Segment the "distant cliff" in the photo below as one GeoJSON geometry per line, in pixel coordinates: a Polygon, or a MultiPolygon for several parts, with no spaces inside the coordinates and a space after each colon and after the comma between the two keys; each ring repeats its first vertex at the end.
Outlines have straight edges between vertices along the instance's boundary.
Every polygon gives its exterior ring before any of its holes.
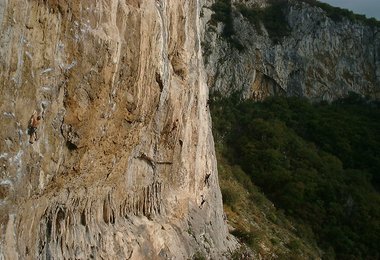
{"type": "Polygon", "coordinates": [[[203,9],[203,21],[207,26],[203,42],[203,50],[208,78],[208,83],[212,91],[218,91],[225,95],[235,91],[241,91],[243,96],[247,98],[261,99],[274,94],[306,97],[316,100],[331,100],[345,95],[350,91],[377,98],[380,98],[380,30],[379,23],[374,20],[367,20],[362,17],[343,10],[342,14],[330,13],[330,8],[334,11],[338,10],[314,1],[297,1],[293,0],[285,1],[241,1],[218,0],[209,2],[203,9]]]}
{"type": "Polygon", "coordinates": [[[227,227],[224,219],[207,100],[208,94],[201,54],[200,37],[203,30],[199,18],[201,3],[197,1],[134,0],[130,1],[95,1],[91,0],[71,1],[0,0],[0,129],[0,259],[188,259],[196,255],[223,258],[225,252],[234,247],[234,240],[227,240],[227,227]],[[33,144],[28,143],[28,121],[34,109],[44,117],[38,131],[39,140],[33,144]]]}

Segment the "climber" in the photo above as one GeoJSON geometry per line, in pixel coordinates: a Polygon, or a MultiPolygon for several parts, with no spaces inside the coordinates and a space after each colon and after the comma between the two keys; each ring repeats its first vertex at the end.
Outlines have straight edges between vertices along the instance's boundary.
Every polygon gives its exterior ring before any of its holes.
{"type": "Polygon", "coordinates": [[[201,195],[201,203],[199,207],[200,208],[202,208],[203,205],[206,201],[205,197],[203,196],[205,195],[201,195]]]}
{"type": "Polygon", "coordinates": [[[33,144],[34,142],[38,140],[37,132],[37,128],[39,125],[41,120],[41,116],[37,116],[37,112],[35,109],[32,115],[29,123],[29,127],[28,132],[30,136],[29,143],[33,144]]]}
{"type": "Polygon", "coordinates": [[[208,188],[210,186],[209,179],[211,175],[211,173],[207,174],[206,174],[204,181],[204,184],[207,185],[208,188]]]}

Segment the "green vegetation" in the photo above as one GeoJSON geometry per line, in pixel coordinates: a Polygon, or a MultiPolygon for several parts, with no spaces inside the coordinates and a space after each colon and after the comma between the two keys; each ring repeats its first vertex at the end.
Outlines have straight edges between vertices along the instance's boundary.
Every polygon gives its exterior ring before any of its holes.
{"type": "Polygon", "coordinates": [[[221,22],[225,24],[223,34],[225,37],[229,37],[233,35],[234,33],[233,22],[232,11],[231,0],[218,0],[213,4],[211,8],[214,12],[211,17],[211,21],[210,22],[215,25],[216,25],[217,22],[221,22]]]}
{"type": "Polygon", "coordinates": [[[305,2],[313,6],[315,6],[319,7],[324,10],[331,19],[335,21],[342,21],[343,18],[346,18],[354,22],[361,22],[366,25],[373,27],[380,27],[380,21],[379,21],[374,18],[368,18],[364,15],[356,14],[349,10],[342,8],[332,6],[326,3],[321,2],[316,0],[302,0],[300,1],[305,2]]]}
{"type": "MultiPolygon", "coordinates": [[[[228,217],[229,223],[235,228],[232,233],[256,253],[260,253],[263,258],[270,258],[273,253],[277,255],[280,259],[303,259],[296,257],[302,254],[306,259],[314,259],[319,257],[314,241],[306,241],[306,239],[301,239],[292,231],[293,227],[292,223],[287,219],[281,210],[277,210],[273,205],[273,203],[266,198],[258,187],[253,184],[250,177],[243,171],[239,165],[233,165],[222,155],[228,153],[223,151],[229,147],[220,142],[216,142],[216,149],[218,164],[219,179],[224,203],[224,210],[228,217]],[[298,250],[291,251],[291,246],[295,244],[299,246],[298,250]],[[270,251],[263,250],[263,244],[265,248],[270,248],[270,251]]],[[[244,245],[231,255],[231,259],[255,259],[256,257],[250,255],[249,251],[244,245]]]]}
{"type": "Polygon", "coordinates": [[[284,37],[289,35],[291,31],[286,19],[285,10],[288,4],[287,0],[272,0],[267,8],[260,8],[256,7],[250,8],[247,7],[243,4],[239,4],[237,7],[238,11],[245,17],[246,17],[251,24],[255,26],[256,30],[261,34],[260,22],[264,22],[263,23],[265,27],[268,32],[269,36],[275,43],[279,42],[284,37]]]}
{"type": "MultiPolygon", "coordinates": [[[[286,20],[285,13],[284,11],[287,5],[287,0],[272,0],[270,6],[264,9],[256,7],[254,8],[249,8],[242,4],[237,5],[237,10],[253,24],[258,32],[261,33],[260,22],[262,22],[267,30],[270,37],[274,42],[278,42],[285,36],[290,35],[290,30],[286,20]]],[[[211,8],[214,12],[211,18],[210,23],[214,25],[218,22],[224,23],[223,36],[236,48],[240,51],[244,49],[240,42],[234,37],[235,33],[233,22],[233,8],[230,0],[217,0],[212,6],[211,8]]]]}
{"type": "MultiPolygon", "coordinates": [[[[249,101],[239,101],[238,95],[227,98],[213,97],[211,105],[219,168],[222,191],[225,198],[226,212],[233,216],[234,207],[238,207],[244,199],[251,200],[244,206],[266,204],[258,207],[265,210],[266,217],[281,228],[290,227],[286,219],[290,219],[295,227],[295,235],[303,238],[303,242],[293,237],[285,244],[291,252],[303,252],[307,244],[312,244],[316,240],[319,246],[324,252],[324,259],[378,259],[380,255],[378,244],[380,240],[380,117],[380,104],[352,94],[348,97],[329,104],[325,102],[313,104],[303,99],[274,97],[260,103],[249,101]],[[265,196],[259,196],[259,190],[255,185],[259,187],[278,209],[269,211],[265,196]],[[242,187],[248,191],[248,195],[242,191],[242,187]],[[226,175],[226,168],[231,173],[226,175]]],[[[253,248],[260,239],[260,234],[246,228],[238,228],[235,233],[253,248]]],[[[275,237],[271,243],[276,244],[275,237]]]]}
{"type": "Polygon", "coordinates": [[[206,258],[204,254],[202,252],[198,251],[194,254],[193,259],[194,260],[206,260],[206,258]]]}
{"type": "Polygon", "coordinates": [[[233,15],[231,3],[231,0],[217,0],[212,6],[211,8],[214,12],[211,17],[210,23],[215,25],[218,21],[224,23],[223,36],[231,45],[240,51],[244,50],[244,46],[234,37],[235,33],[234,27],[233,24],[233,15]]]}

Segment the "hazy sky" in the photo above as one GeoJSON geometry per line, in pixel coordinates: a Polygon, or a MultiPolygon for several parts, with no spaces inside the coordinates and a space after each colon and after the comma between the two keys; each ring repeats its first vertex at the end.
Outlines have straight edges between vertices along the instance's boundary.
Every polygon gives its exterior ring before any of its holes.
{"type": "Polygon", "coordinates": [[[364,14],[369,18],[374,17],[378,20],[380,20],[380,0],[322,0],[320,1],[325,2],[333,6],[335,6],[351,10],[359,14],[364,14]]]}

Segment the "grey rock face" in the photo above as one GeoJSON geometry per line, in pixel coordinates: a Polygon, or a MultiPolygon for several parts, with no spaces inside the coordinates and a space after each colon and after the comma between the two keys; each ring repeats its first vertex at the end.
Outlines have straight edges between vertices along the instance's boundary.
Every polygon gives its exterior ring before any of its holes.
{"type": "MultiPolygon", "coordinates": [[[[203,41],[204,55],[208,77],[208,82],[212,90],[227,95],[235,91],[242,91],[243,97],[261,99],[267,96],[277,94],[307,97],[316,100],[329,100],[343,96],[351,91],[378,98],[380,94],[380,34],[379,29],[350,21],[345,18],[340,22],[336,22],[329,18],[321,8],[315,7],[292,0],[285,10],[287,21],[291,30],[290,34],[277,43],[271,40],[263,24],[259,33],[255,27],[238,11],[233,11],[233,25],[235,33],[232,37],[243,45],[244,50],[240,51],[233,47],[221,34],[224,25],[220,23],[215,27],[209,22],[211,11],[207,12],[203,19],[207,26],[203,41]]],[[[248,1],[248,6],[252,6],[256,1],[248,1]]],[[[212,6],[209,1],[208,7],[212,6]]]]}

